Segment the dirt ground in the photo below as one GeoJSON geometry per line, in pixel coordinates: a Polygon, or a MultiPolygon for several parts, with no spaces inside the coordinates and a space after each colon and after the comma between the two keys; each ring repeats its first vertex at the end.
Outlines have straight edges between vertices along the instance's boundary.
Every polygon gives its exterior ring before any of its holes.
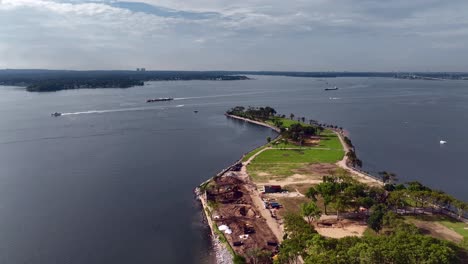
{"type": "Polygon", "coordinates": [[[365,222],[354,220],[345,219],[343,220],[336,220],[336,216],[323,216],[318,223],[313,224],[315,229],[320,235],[327,237],[334,238],[341,238],[351,236],[355,236],[359,237],[363,236],[364,232],[367,228],[367,226],[365,222]]]}
{"type": "Polygon", "coordinates": [[[215,179],[215,183],[207,192],[207,197],[209,201],[214,204],[215,209],[212,215],[217,226],[226,225],[232,230],[232,234],[225,234],[226,238],[237,254],[246,256],[249,249],[261,249],[269,251],[273,254],[276,250],[276,245],[268,245],[268,242],[279,243],[259,211],[255,206],[244,182],[237,177],[223,176],[215,179]],[[234,246],[234,242],[241,242],[240,246],[234,246]],[[248,238],[240,238],[240,236],[247,234],[248,238]]]}
{"type": "Polygon", "coordinates": [[[460,243],[463,239],[463,236],[448,228],[439,223],[435,222],[416,220],[412,220],[411,222],[417,226],[423,233],[439,239],[448,240],[456,243],[460,243]]]}

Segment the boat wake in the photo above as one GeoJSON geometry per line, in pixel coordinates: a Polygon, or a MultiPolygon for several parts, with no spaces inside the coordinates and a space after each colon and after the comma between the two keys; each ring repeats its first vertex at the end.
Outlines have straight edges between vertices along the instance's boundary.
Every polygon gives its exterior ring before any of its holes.
{"type": "MultiPolygon", "coordinates": [[[[93,110],[76,112],[62,113],[61,116],[70,116],[77,115],[96,114],[112,113],[119,112],[139,111],[154,110],[162,110],[167,108],[174,107],[174,106],[167,106],[163,107],[145,107],[125,108],[116,109],[98,110],[93,110]]],[[[182,107],[180,106],[175,106],[176,107],[182,107]]]]}
{"type": "Polygon", "coordinates": [[[258,94],[268,93],[270,91],[260,91],[258,92],[252,92],[240,93],[232,94],[216,95],[204,96],[194,97],[190,97],[174,98],[174,100],[184,100],[195,99],[212,98],[226,97],[235,96],[251,95],[258,94]]]}

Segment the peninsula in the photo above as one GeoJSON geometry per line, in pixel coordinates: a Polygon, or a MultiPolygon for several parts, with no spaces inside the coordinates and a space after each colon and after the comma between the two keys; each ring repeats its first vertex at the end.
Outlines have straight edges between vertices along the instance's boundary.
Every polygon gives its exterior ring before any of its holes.
{"type": "Polygon", "coordinates": [[[271,107],[246,108],[238,106],[226,112],[227,117],[271,128],[279,134],[276,138],[266,138],[266,144],[246,154],[238,161],[198,187],[196,193],[201,202],[214,239],[218,245],[218,263],[359,263],[363,260],[367,263],[463,263],[467,262],[468,235],[465,215],[466,203],[442,192],[433,190],[416,181],[398,185],[395,174],[383,171],[376,176],[361,171],[362,161],[357,157],[354,146],[342,128],[301,117],[280,115],[271,107]]]}
{"type": "Polygon", "coordinates": [[[26,90],[32,92],[47,92],[71,89],[94,88],[128,88],[136,86],[143,86],[146,81],[161,81],[194,80],[226,81],[237,80],[247,80],[247,76],[235,75],[218,72],[180,71],[143,71],[139,69],[138,71],[77,71],[55,70],[0,70],[0,85],[22,86],[26,87],[26,90]]]}

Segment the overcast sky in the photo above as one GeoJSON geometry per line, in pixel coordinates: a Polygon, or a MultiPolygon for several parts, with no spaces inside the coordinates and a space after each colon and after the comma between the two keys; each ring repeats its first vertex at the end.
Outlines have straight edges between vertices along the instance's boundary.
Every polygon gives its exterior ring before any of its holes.
{"type": "Polygon", "coordinates": [[[94,0],[0,0],[0,68],[100,69],[132,69],[138,67],[157,70],[261,70],[321,71],[468,71],[468,0],[193,0],[140,0],[134,1],[94,0]]]}

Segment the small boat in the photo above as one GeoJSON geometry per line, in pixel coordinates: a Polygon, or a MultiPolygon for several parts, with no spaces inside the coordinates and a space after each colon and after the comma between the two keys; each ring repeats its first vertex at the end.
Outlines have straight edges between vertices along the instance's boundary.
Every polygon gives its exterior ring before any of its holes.
{"type": "Polygon", "coordinates": [[[338,90],[339,88],[335,86],[334,88],[326,88],[323,90],[327,91],[338,90]]]}
{"type": "Polygon", "coordinates": [[[51,116],[54,117],[58,117],[62,115],[62,113],[56,112],[54,113],[52,113],[51,116]]]}
{"type": "Polygon", "coordinates": [[[441,146],[442,145],[447,144],[447,141],[441,140],[440,141],[441,146]]]}
{"type": "Polygon", "coordinates": [[[194,113],[198,113],[200,111],[196,110],[195,109],[194,113]]]}
{"type": "Polygon", "coordinates": [[[147,103],[158,102],[167,101],[171,101],[175,99],[173,98],[156,98],[154,99],[149,99],[148,98],[147,103]]]}

